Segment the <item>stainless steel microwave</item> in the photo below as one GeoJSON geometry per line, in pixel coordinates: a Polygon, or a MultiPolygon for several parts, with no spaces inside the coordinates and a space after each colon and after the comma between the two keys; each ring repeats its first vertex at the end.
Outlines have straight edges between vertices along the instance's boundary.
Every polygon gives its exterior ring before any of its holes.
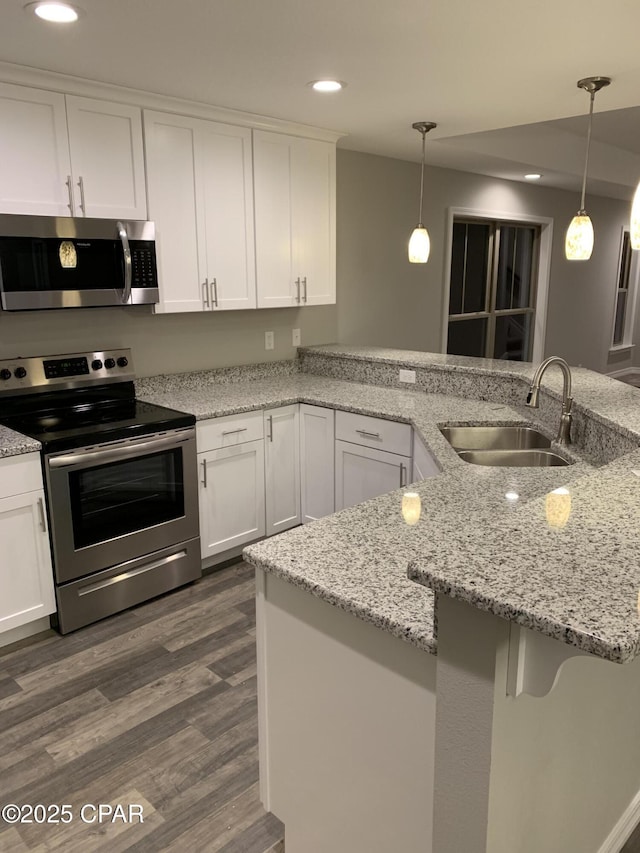
{"type": "Polygon", "coordinates": [[[155,243],[155,224],[149,221],[119,221],[102,219],[16,215],[0,214],[0,301],[3,309],[8,311],[130,305],[158,302],[158,288],[155,243]]]}

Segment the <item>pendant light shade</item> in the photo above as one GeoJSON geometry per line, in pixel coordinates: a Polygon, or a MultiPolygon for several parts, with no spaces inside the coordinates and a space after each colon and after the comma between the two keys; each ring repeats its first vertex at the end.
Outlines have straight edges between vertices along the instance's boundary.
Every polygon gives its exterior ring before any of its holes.
{"type": "Polygon", "coordinates": [[[411,126],[422,134],[422,152],[420,197],[419,215],[418,222],[411,235],[408,248],[408,255],[410,263],[427,263],[430,252],[430,239],[427,230],[422,222],[423,193],[424,189],[425,145],[426,133],[435,128],[438,124],[431,122],[417,122],[411,126]]]}
{"type": "Polygon", "coordinates": [[[634,195],[631,212],[630,227],[630,245],[633,250],[640,250],[640,183],[639,183],[634,195]]]}
{"type": "Polygon", "coordinates": [[[580,208],[572,220],[567,230],[565,240],[565,255],[568,260],[590,260],[594,243],[594,230],[590,219],[585,209],[585,197],[591,138],[593,110],[595,94],[602,88],[611,84],[611,78],[600,76],[583,78],[577,82],[577,86],[590,94],[590,105],[586,152],[581,194],[580,208]]]}
{"type": "Polygon", "coordinates": [[[567,230],[565,240],[565,253],[568,260],[588,260],[591,256],[594,243],[594,229],[590,218],[585,211],[579,211],[573,218],[567,230]]]}
{"type": "Polygon", "coordinates": [[[408,251],[410,263],[427,263],[430,252],[430,239],[427,230],[422,224],[418,224],[411,234],[408,251]]]}

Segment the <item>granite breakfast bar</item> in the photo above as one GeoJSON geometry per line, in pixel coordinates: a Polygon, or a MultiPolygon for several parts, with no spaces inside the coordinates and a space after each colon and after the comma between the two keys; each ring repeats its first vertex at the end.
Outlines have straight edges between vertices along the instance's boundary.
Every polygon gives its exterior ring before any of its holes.
{"type": "MultiPolygon", "coordinates": [[[[457,412],[432,409],[436,396],[416,401],[412,419],[443,467],[442,474],[415,487],[422,499],[422,516],[415,528],[403,524],[399,491],[248,548],[245,555],[258,569],[259,643],[267,711],[261,727],[264,801],[285,819],[290,850],[325,850],[332,834],[336,850],[430,850],[444,853],[568,851],[578,853],[618,851],[638,818],[640,666],[634,662],[640,636],[638,616],[640,481],[632,471],[640,469],[640,422],[635,391],[584,371],[575,384],[580,423],[576,450],[597,467],[579,463],[559,470],[483,469],[460,462],[434,426],[449,421],[532,421],[528,410],[488,412],[465,418],[463,399],[457,412]],[[437,631],[429,620],[418,623],[387,618],[399,602],[400,577],[410,563],[410,577],[436,592],[437,631]],[[335,606],[368,620],[382,630],[365,637],[355,620],[339,624],[335,606]],[[388,632],[414,647],[438,653],[413,660],[413,649],[394,655],[388,632]],[[561,521],[550,510],[550,493],[563,484],[561,521]],[[362,612],[358,583],[366,583],[372,604],[362,612]]],[[[489,386],[488,403],[525,395],[531,366],[500,366],[508,388],[501,394],[489,386]]],[[[367,365],[379,382],[388,364],[418,367],[422,354],[387,353],[367,365]]],[[[552,387],[542,419],[558,417],[557,391],[552,387]]],[[[319,350],[320,360],[345,359],[319,350]]],[[[477,375],[482,383],[489,373],[483,364],[477,375]]],[[[462,384],[474,380],[471,364],[462,384]]]]}

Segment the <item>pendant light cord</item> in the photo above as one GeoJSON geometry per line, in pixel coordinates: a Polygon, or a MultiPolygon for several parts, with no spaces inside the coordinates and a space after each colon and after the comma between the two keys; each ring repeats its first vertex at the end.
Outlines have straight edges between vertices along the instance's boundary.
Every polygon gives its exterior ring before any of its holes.
{"type": "Polygon", "coordinates": [[[424,177],[425,155],[426,130],[422,130],[422,154],[421,177],[420,202],[419,211],[419,217],[418,222],[420,228],[422,225],[423,193],[424,187],[424,177]]]}
{"type": "Polygon", "coordinates": [[[582,185],[580,212],[584,212],[585,206],[586,183],[588,170],[590,147],[591,142],[592,122],[593,111],[595,96],[595,91],[591,91],[590,96],[590,103],[589,118],[587,140],[585,163],[582,185]]]}

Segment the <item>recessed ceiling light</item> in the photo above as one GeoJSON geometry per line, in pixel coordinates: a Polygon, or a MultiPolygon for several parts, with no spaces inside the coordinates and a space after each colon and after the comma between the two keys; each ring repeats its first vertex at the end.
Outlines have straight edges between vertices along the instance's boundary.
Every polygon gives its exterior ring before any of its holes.
{"type": "Polygon", "coordinates": [[[542,176],[541,174],[535,173],[525,174],[524,177],[525,179],[531,181],[535,181],[539,180],[542,176]]]}
{"type": "Polygon", "coordinates": [[[340,91],[347,85],[341,81],[333,80],[318,80],[308,83],[315,91],[327,93],[340,91]]]}
{"type": "Polygon", "coordinates": [[[38,2],[30,3],[25,6],[26,9],[33,10],[38,17],[47,21],[58,23],[68,23],[77,21],[81,12],[78,8],[66,3],[60,2],[51,2],[48,0],[41,0],[38,2]]]}

